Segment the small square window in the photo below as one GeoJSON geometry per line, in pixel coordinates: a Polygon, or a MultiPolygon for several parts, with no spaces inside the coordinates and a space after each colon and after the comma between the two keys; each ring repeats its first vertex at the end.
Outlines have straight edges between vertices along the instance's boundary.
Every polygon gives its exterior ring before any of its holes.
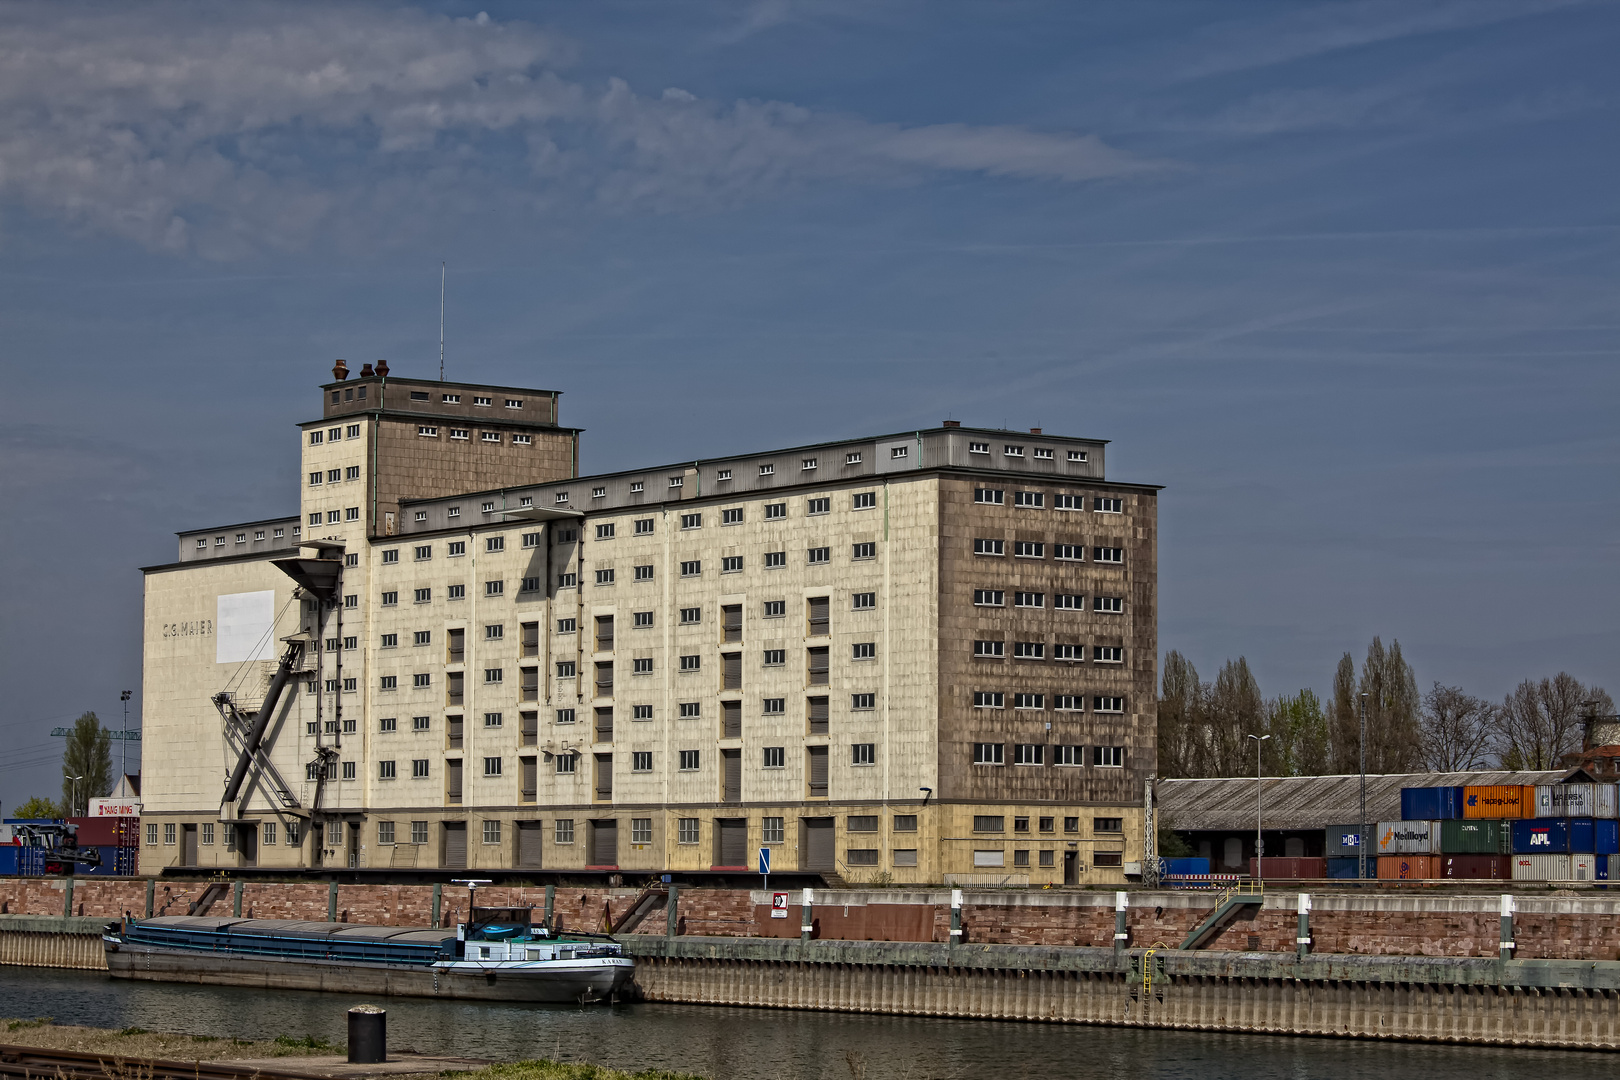
{"type": "Polygon", "coordinates": [[[766,520],[774,520],[785,519],[787,515],[787,508],[786,503],[773,503],[764,505],[764,516],[766,520]]]}
{"type": "Polygon", "coordinates": [[[851,452],[846,454],[846,465],[856,465],[862,463],[863,457],[862,452],[851,452]]]}
{"type": "Polygon", "coordinates": [[[733,471],[729,469],[720,469],[717,471],[716,478],[717,481],[729,481],[733,479],[733,471]]]}

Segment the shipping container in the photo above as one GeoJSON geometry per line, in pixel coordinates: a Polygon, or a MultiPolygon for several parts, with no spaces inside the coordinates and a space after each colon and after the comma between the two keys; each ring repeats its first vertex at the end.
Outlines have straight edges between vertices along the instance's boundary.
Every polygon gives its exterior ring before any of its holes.
{"type": "Polygon", "coordinates": [[[1475,880],[1508,880],[1511,874],[1511,856],[1499,854],[1463,854],[1459,855],[1443,855],[1435,858],[1439,868],[1438,877],[1445,878],[1475,880]]]}
{"type": "Polygon", "coordinates": [[[1207,875],[1211,873],[1210,860],[1206,858],[1189,857],[1161,859],[1161,874],[1182,876],[1189,875],[1207,875]]]}
{"type": "Polygon", "coordinates": [[[1594,835],[1593,850],[1598,855],[1620,854],[1620,821],[1608,819],[1594,819],[1593,824],[1594,835]]]}
{"type": "Polygon", "coordinates": [[[1325,859],[1312,857],[1267,857],[1262,860],[1250,859],[1249,864],[1250,876],[1271,879],[1300,880],[1304,879],[1315,880],[1327,877],[1325,859]]]}
{"type": "Polygon", "coordinates": [[[1512,880],[1564,881],[1569,879],[1570,871],[1570,856],[1566,854],[1517,854],[1512,857],[1512,880]]]}
{"type": "Polygon", "coordinates": [[[1407,821],[1422,820],[1435,820],[1459,818],[1463,817],[1463,787],[1425,787],[1403,788],[1401,792],[1402,819],[1407,821]]]}
{"type": "Polygon", "coordinates": [[[1518,785],[1492,785],[1488,786],[1471,786],[1463,788],[1463,818],[1514,819],[1534,815],[1534,788],[1528,788],[1518,785]],[[1527,790],[1531,794],[1528,800],[1525,796],[1527,790]]]}
{"type": "Polygon", "coordinates": [[[1424,820],[1405,820],[1396,822],[1382,822],[1377,825],[1376,837],[1378,854],[1429,854],[1439,850],[1440,830],[1435,822],[1424,820]]]}
{"type": "Polygon", "coordinates": [[[1328,859],[1355,856],[1359,856],[1362,827],[1358,825],[1329,826],[1325,831],[1325,854],[1328,859]]]}
{"type": "Polygon", "coordinates": [[[1571,862],[1571,881],[1594,881],[1598,879],[1596,862],[1606,857],[1592,854],[1572,854],[1570,858],[1571,862]]]}
{"type": "Polygon", "coordinates": [[[1594,819],[1584,818],[1562,819],[1536,819],[1520,819],[1511,824],[1513,853],[1519,854],[1562,853],[1593,853],[1595,845],[1594,819]]]}
{"type": "Polygon", "coordinates": [[[1482,854],[1486,855],[1507,854],[1511,852],[1511,831],[1508,823],[1494,820],[1472,819],[1445,820],[1441,824],[1440,852],[1447,854],[1482,854]]]}
{"type": "Polygon", "coordinates": [[[1606,855],[1599,855],[1595,857],[1595,879],[1601,881],[1605,881],[1609,879],[1609,870],[1611,857],[1606,855]]]}
{"type": "MultiPolygon", "coordinates": [[[[1359,855],[1355,857],[1340,857],[1325,859],[1327,875],[1329,879],[1356,879],[1360,877],[1360,859],[1359,855]]],[[[1376,877],[1377,857],[1369,853],[1367,864],[1368,878],[1376,877]]]]}
{"type": "Polygon", "coordinates": [[[1400,880],[1427,879],[1434,876],[1434,857],[1427,855],[1385,855],[1378,858],[1377,878],[1385,880],[1400,880]]]}
{"type": "Polygon", "coordinates": [[[1556,784],[1535,786],[1534,816],[1540,818],[1597,818],[1614,819],[1616,815],[1616,789],[1614,784],[1556,784]]]}
{"type": "Polygon", "coordinates": [[[81,846],[93,846],[116,845],[118,841],[118,825],[122,819],[114,817],[83,817],[68,819],[68,823],[76,827],[76,842],[81,846]]]}

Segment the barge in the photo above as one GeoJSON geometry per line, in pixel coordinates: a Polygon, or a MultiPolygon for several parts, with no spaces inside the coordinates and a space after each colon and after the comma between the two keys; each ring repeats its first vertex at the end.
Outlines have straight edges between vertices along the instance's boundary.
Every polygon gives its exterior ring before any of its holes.
{"type": "Polygon", "coordinates": [[[473,908],[471,922],[458,926],[453,937],[438,929],[289,920],[173,916],[119,921],[102,933],[108,970],[114,978],[401,996],[556,1003],[587,1003],[613,1000],[631,978],[635,963],[610,936],[557,931],[532,923],[531,908],[473,908]]]}

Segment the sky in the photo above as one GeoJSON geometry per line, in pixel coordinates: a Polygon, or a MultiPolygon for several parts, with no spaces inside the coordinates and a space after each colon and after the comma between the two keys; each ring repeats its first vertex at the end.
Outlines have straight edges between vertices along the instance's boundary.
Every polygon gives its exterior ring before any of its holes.
{"type": "Polygon", "coordinates": [[[57,727],[88,709],[121,727],[119,690],[134,689],[130,726],[140,723],[142,566],[173,560],[176,531],[291,514],[297,505],[297,422],[313,416],[335,357],[420,377],[437,372],[441,262],[446,264],[446,377],[562,390],[562,422],[582,428],[586,473],[937,425],[942,420],[1108,439],[1111,479],[1160,484],[1160,648],[1187,654],[1205,678],[1244,655],[1267,695],[1329,689],[1339,655],[1398,639],[1417,676],[1497,700],[1521,680],[1559,672],[1620,690],[1619,308],[1620,6],[1613,2],[1071,3],[828,2],[482,3],[0,4],[0,527],[10,586],[0,593],[0,806],[59,790],[57,727]]]}

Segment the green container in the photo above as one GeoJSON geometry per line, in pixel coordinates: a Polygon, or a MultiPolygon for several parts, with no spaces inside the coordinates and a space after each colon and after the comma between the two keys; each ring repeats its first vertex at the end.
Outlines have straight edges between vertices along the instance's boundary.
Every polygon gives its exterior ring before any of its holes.
{"type": "Polygon", "coordinates": [[[1511,850],[1511,833],[1505,822],[1495,820],[1473,819],[1454,819],[1441,822],[1441,852],[1447,854],[1509,854],[1511,850]]]}

